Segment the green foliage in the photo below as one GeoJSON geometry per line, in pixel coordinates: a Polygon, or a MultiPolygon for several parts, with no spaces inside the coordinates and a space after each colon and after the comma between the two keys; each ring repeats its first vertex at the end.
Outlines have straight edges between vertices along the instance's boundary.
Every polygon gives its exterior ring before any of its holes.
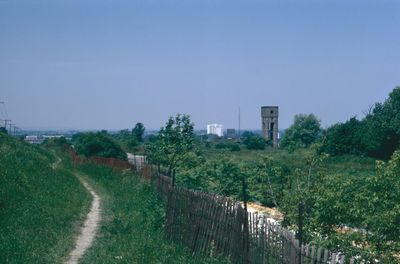
{"type": "Polygon", "coordinates": [[[377,102],[367,114],[366,117],[359,121],[353,118],[345,123],[334,125],[327,130],[323,150],[333,155],[352,154],[350,153],[362,154],[381,159],[389,159],[395,150],[399,148],[400,144],[400,87],[396,87],[389,95],[389,98],[382,104],[377,102]]]}
{"type": "Polygon", "coordinates": [[[255,163],[251,165],[248,174],[248,182],[249,189],[250,199],[258,202],[269,207],[279,207],[278,202],[282,201],[283,196],[285,188],[286,187],[290,171],[288,167],[283,165],[275,160],[269,155],[265,155],[255,163]]]}
{"type": "Polygon", "coordinates": [[[111,157],[126,160],[127,158],[126,154],[118,144],[114,141],[111,138],[105,131],[95,133],[93,132],[83,133],[79,133],[73,137],[73,141],[75,148],[79,154],[85,155],[87,157],[97,156],[102,157],[111,157]]]}
{"type": "Polygon", "coordinates": [[[128,129],[125,129],[120,131],[115,135],[113,135],[113,139],[115,139],[116,143],[117,141],[122,148],[122,149],[128,152],[136,153],[137,152],[140,145],[140,142],[137,141],[136,137],[131,134],[128,129]]]}
{"type": "Polygon", "coordinates": [[[139,142],[143,142],[143,137],[145,130],[145,128],[143,124],[139,122],[138,122],[132,130],[132,134],[138,143],[139,142]]]}
{"type": "Polygon", "coordinates": [[[281,146],[285,148],[305,148],[309,147],[312,143],[316,142],[319,137],[321,132],[321,128],[320,121],[314,114],[304,115],[306,114],[298,114],[300,115],[295,115],[293,124],[286,130],[280,143],[281,146]]]}
{"type": "Polygon", "coordinates": [[[71,164],[63,163],[51,153],[40,146],[28,144],[0,133],[0,263],[61,263],[63,258],[67,256],[69,252],[73,247],[76,225],[84,221],[83,217],[90,203],[90,196],[71,172],[71,164]]]}
{"type": "Polygon", "coordinates": [[[222,156],[217,159],[209,162],[206,166],[207,166],[206,171],[210,190],[215,193],[226,196],[234,197],[241,200],[242,198],[242,179],[245,175],[241,164],[222,156]]]}
{"type": "MultiPolygon", "coordinates": [[[[242,199],[242,179],[247,179],[249,199],[271,207],[277,207],[285,216],[282,224],[297,230],[298,206],[300,202],[305,205],[304,220],[304,240],[309,242],[351,255],[361,256],[367,259],[376,258],[381,259],[383,263],[396,263],[392,256],[400,247],[398,240],[399,213],[399,180],[400,154],[396,154],[388,164],[379,162],[376,171],[373,159],[356,155],[333,156],[323,153],[324,149],[334,153],[348,152],[360,154],[349,146],[357,144],[371,148],[377,145],[363,143],[362,133],[366,131],[361,121],[353,118],[344,124],[339,124],[326,132],[324,141],[311,144],[310,135],[318,137],[318,133],[292,133],[295,138],[302,139],[293,145],[305,148],[279,149],[250,150],[246,148],[236,152],[226,151],[224,143],[217,143],[214,148],[202,145],[205,154],[192,155],[194,151],[186,152],[186,159],[182,159],[177,169],[177,183],[181,186],[242,199]],[[306,137],[296,137],[300,134],[306,137]]],[[[318,119],[315,123],[315,131],[320,131],[318,119]]],[[[245,137],[253,137],[252,133],[244,133],[245,137]]],[[[382,110],[374,109],[376,113],[382,110]]]]}
{"type": "Polygon", "coordinates": [[[238,143],[226,142],[222,142],[215,144],[215,148],[218,149],[227,149],[231,151],[240,151],[240,145],[238,143]]]}
{"type": "Polygon", "coordinates": [[[189,115],[183,115],[177,114],[175,118],[171,117],[168,120],[165,126],[160,129],[157,140],[155,143],[147,145],[147,152],[149,157],[152,161],[160,164],[168,168],[169,173],[186,164],[190,161],[193,155],[196,155],[195,146],[195,140],[193,130],[194,125],[191,123],[189,115]]]}
{"type": "Polygon", "coordinates": [[[328,155],[324,153],[318,155],[318,146],[313,145],[313,150],[306,157],[305,166],[301,168],[293,168],[287,181],[287,185],[284,189],[284,193],[281,202],[281,209],[285,214],[285,223],[290,225],[297,224],[298,214],[298,207],[301,202],[305,208],[306,229],[305,236],[306,239],[310,239],[310,235],[313,230],[307,226],[310,221],[314,206],[315,193],[319,190],[320,184],[325,180],[326,170],[326,162],[328,155]]]}
{"type": "Polygon", "coordinates": [[[0,133],[8,134],[8,132],[6,128],[4,127],[0,127],[0,133]]]}
{"type": "Polygon", "coordinates": [[[43,144],[44,145],[49,148],[59,148],[57,149],[63,148],[67,143],[68,145],[67,139],[66,141],[65,137],[55,137],[53,138],[49,138],[44,141],[43,144]]]}
{"type": "Polygon", "coordinates": [[[247,149],[254,150],[263,150],[267,144],[267,141],[263,138],[248,131],[245,131],[242,135],[243,139],[243,143],[246,147],[247,149]]]}
{"type": "Polygon", "coordinates": [[[322,147],[324,151],[333,155],[348,154],[363,154],[361,150],[362,134],[362,123],[354,117],[348,121],[344,123],[339,123],[332,126],[326,130],[325,135],[324,146],[322,147]]]}
{"type": "Polygon", "coordinates": [[[87,175],[91,184],[102,197],[102,209],[104,217],[99,230],[99,235],[95,243],[88,251],[83,258],[80,263],[194,263],[222,263],[217,259],[206,258],[204,259],[195,258],[180,245],[173,244],[165,239],[164,228],[164,222],[165,208],[152,187],[131,173],[122,174],[115,171],[108,167],[89,164],[80,167],[80,170],[87,175]]]}
{"type": "Polygon", "coordinates": [[[378,258],[384,263],[398,263],[393,257],[400,247],[400,208],[399,204],[400,198],[400,152],[396,151],[393,155],[391,160],[387,163],[381,161],[377,161],[376,166],[376,173],[368,175],[364,173],[363,177],[356,177],[352,175],[344,177],[339,174],[334,174],[325,178],[322,185],[317,191],[314,196],[314,212],[311,220],[312,224],[312,228],[320,234],[331,237],[330,241],[325,241],[325,245],[337,247],[352,254],[355,252],[369,258],[378,258]],[[338,229],[345,225],[350,227],[348,234],[342,234],[337,232],[338,229]],[[355,242],[359,247],[348,246],[355,242]]]}

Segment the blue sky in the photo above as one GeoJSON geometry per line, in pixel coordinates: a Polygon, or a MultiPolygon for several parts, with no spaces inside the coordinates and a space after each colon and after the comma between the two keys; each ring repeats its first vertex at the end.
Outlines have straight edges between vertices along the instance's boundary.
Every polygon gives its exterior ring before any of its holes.
{"type": "Polygon", "coordinates": [[[400,84],[400,1],[322,1],[212,0],[130,1],[56,0],[40,1],[0,0],[0,101],[5,101],[9,118],[21,128],[115,129],[130,128],[137,122],[143,122],[148,129],[159,129],[170,116],[179,112],[190,114],[198,129],[205,128],[207,123],[222,123],[225,128],[237,127],[237,110],[241,108],[242,128],[260,129],[260,105],[278,105],[280,109],[280,128],[287,128],[297,113],[315,113],[326,127],[356,115],[360,118],[372,103],[384,101],[391,90],[400,84]]]}

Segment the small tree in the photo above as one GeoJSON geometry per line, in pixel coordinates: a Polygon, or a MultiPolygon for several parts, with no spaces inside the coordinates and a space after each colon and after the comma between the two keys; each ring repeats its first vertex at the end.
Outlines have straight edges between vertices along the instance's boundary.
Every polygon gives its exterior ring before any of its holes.
{"type": "Polygon", "coordinates": [[[188,155],[189,152],[193,151],[194,147],[194,124],[190,120],[190,116],[177,114],[176,117],[170,117],[167,122],[165,126],[160,129],[157,142],[155,148],[151,148],[152,152],[150,156],[157,158],[160,163],[168,168],[168,172],[171,173],[176,169],[179,164],[183,164],[188,155]]]}
{"type": "Polygon", "coordinates": [[[135,137],[138,142],[143,142],[143,137],[145,129],[144,125],[142,123],[138,122],[132,130],[132,135],[135,137]]]}
{"type": "Polygon", "coordinates": [[[280,143],[282,147],[296,148],[300,147],[307,148],[318,139],[321,133],[321,129],[320,120],[313,114],[306,115],[304,114],[298,114],[300,115],[295,115],[294,119],[294,123],[286,130],[284,135],[280,143]]]}

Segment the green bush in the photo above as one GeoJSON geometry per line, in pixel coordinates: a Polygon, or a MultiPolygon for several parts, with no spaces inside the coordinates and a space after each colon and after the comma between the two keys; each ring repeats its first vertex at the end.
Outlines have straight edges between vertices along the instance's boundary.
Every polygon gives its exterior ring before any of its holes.
{"type": "Polygon", "coordinates": [[[286,148],[306,148],[318,140],[321,132],[320,121],[314,114],[305,115],[300,113],[299,115],[295,115],[293,124],[286,130],[284,134],[280,143],[280,146],[286,148]]]}
{"type": "Polygon", "coordinates": [[[111,139],[111,137],[104,131],[95,133],[93,132],[84,133],[80,133],[74,136],[73,141],[75,148],[79,154],[81,154],[87,157],[97,156],[102,157],[111,157],[120,159],[125,160],[127,159],[127,155],[117,143],[111,139]]]}

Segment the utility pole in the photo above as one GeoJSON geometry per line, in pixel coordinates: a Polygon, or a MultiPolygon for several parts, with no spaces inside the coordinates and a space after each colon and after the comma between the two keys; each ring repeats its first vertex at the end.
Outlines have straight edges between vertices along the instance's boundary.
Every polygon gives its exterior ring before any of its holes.
{"type": "Polygon", "coordinates": [[[14,137],[17,137],[17,132],[19,128],[16,126],[14,126],[14,137]]]}
{"type": "Polygon", "coordinates": [[[4,122],[4,127],[7,131],[7,123],[11,122],[11,120],[7,119],[5,119],[4,122]]]}
{"type": "Polygon", "coordinates": [[[0,113],[5,117],[3,118],[8,118],[7,114],[5,108],[6,110],[5,106],[5,102],[1,101],[0,102],[0,113]],[[4,105],[4,114],[3,112],[3,108],[2,110],[1,105],[4,105]]]}
{"type": "MultiPolygon", "coordinates": [[[[11,136],[12,132],[12,126],[13,126],[15,125],[10,122],[9,125],[9,133],[11,136]]],[[[10,119],[10,121],[11,121],[11,120],[10,119]]]]}

